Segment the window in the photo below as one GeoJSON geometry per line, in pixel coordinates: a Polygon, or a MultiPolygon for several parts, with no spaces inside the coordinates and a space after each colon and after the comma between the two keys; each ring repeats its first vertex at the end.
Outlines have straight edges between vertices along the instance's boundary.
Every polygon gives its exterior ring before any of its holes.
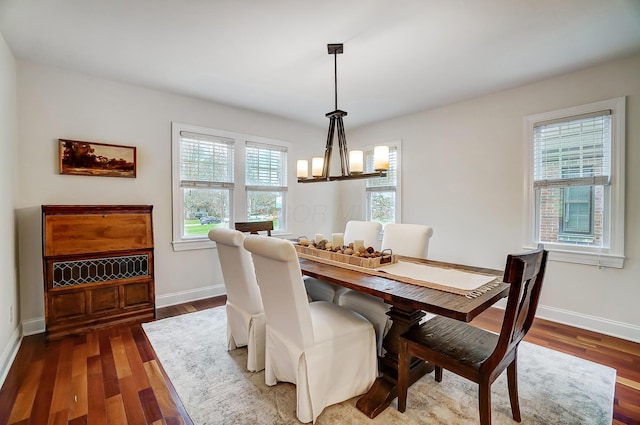
{"type": "Polygon", "coordinates": [[[287,147],[261,144],[252,142],[246,142],[246,189],[247,221],[253,221],[274,220],[274,230],[284,229],[286,224],[285,220],[287,185],[287,147]]]}
{"type": "Polygon", "coordinates": [[[528,214],[526,219],[525,242],[530,247],[542,242],[552,252],[550,258],[555,260],[622,268],[624,257],[624,135],[625,99],[620,98],[533,116],[526,117],[527,151],[527,185],[526,202],[528,214]]]}
{"type": "Polygon", "coordinates": [[[214,245],[208,238],[208,231],[214,227],[234,228],[235,221],[274,220],[274,229],[283,232],[286,226],[287,184],[287,144],[274,140],[225,131],[174,123],[172,127],[173,209],[173,250],[199,249],[214,245]]]}
{"type": "MultiPolygon", "coordinates": [[[[380,178],[374,177],[366,180],[366,220],[380,222],[383,226],[388,223],[400,222],[400,177],[399,173],[400,153],[400,142],[389,143],[389,167],[386,177],[380,178]]],[[[365,172],[373,172],[373,149],[366,150],[366,168],[365,172]]]]}

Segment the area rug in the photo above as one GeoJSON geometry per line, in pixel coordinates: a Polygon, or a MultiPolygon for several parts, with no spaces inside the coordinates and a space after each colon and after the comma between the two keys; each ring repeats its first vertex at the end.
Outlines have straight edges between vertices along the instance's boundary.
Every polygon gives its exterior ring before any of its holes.
{"type": "MultiPolygon", "coordinates": [[[[298,424],[295,414],[295,386],[284,382],[270,388],[264,384],[264,372],[252,373],[245,370],[247,355],[246,348],[226,351],[226,314],[223,306],[148,323],[143,327],[162,365],[194,423],[198,425],[298,424]]],[[[518,376],[522,424],[551,425],[604,425],[612,422],[615,373],[614,369],[524,342],[520,344],[518,376]]],[[[478,424],[477,385],[444,370],[442,383],[435,382],[432,374],[423,377],[410,388],[406,413],[398,413],[396,402],[372,420],[355,408],[356,398],[326,408],[315,424],[385,424],[428,424],[459,425],[478,424]]],[[[511,415],[505,373],[492,385],[492,413],[493,425],[516,424],[511,415]]]]}

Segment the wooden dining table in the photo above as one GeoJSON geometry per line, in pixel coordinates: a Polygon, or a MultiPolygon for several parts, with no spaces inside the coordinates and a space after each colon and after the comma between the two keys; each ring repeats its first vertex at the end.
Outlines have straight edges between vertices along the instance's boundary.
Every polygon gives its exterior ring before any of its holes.
{"type": "MultiPolygon", "coordinates": [[[[358,400],[356,407],[369,417],[373,418],[386,409],[397,396],[397,381],[399,337],[411,327],[417,326],[427,312],[466,322],[470,321],[502,298],[508,295],[509,285],[502,282],[503,271],[443,262],[405,257],[399,257],[400,261],[419,263],[429,266],[451,269],[467,272],[495,276],[496,286],[476,297],[469,297],[431,288],[404,282],[354,269],[306,258],[299,258],[301,270],[303,274],[350,289],[378,297],[391,306],[388,314],[392,320],[392,325],[382,342],[386,353],[379,360],[379,370],[380,374],[369,391],[358,400]]],[[[414,357],[410,370],[410,385],[426,374],[433,371],[434,366],[414,357]]]]}

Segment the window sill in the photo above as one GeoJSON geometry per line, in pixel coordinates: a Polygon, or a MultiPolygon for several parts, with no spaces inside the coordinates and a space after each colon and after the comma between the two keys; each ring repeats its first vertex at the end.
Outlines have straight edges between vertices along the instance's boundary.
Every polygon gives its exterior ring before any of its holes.
{"type": "MultiPolygon", "coordinates": [[[[216,243],[207,238],[196,238],[198,239],[184,240],[172,241],[173,252],[184,251],[206,249],[212,249],[216,247],[216,243]]],[[[272,235],[273,237],[277,237],[285,239],[290,239],[292,233],[285,232],[279,233],[273,232],[272,235]]]]}
{"type": "Polygon", "coordinates": [[[175,252],[179,251],[183,251],[203,249],[210,249],[215,247],[215,243],[208,238],[206,239],[200,239],[186,240],[172,241],[173,251],[175,252]]]}
{"type": "Polygon", "coordinates": [[[578,252],[552,249],[553,248],[549,248],[549,260],[552,261],[590,265],[600,267],[618,268],[622,270],[624,263],[625,256],[596,253],[578,252]]]}

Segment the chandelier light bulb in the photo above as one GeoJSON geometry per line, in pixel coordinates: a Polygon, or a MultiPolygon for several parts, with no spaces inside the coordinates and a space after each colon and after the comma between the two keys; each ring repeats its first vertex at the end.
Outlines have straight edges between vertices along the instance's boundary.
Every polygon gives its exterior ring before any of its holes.
{"type": "Polygon", "coordinates": [[[374,171],[385,171],[389,169],[389,146],[378,146],[374,147],[374,171]]]}
{"type": "Polygon", "coordinates": [[[322,157],[313,157],[312,160],[312,176],[315,177],[321,177],[323,174],[324,158],[322,157]]]}

